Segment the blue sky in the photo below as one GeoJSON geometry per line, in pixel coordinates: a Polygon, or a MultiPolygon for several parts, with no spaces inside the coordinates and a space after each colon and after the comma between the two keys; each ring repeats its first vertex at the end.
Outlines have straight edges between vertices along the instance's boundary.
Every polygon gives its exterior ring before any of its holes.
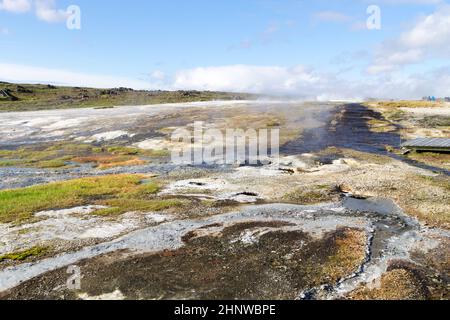
{"type": "Polygon", "coordinates": [[[129,1],[81,0],[0,0],[0,79],[25,82],[46,82],[96,86],[115,86],[120,84],[137,88],[200,89],[265,92],[304,96],[311,95],[317,98],[347,98],[373,94],[390,97],[399,97],[422,94],[450,95],[449,85],[435,88],[431,85],[437,78],[447,84],[450,53],[449,45],[441,44],[435,38],[450,43],[450,11],[445,1],[435,0],[310,0],[133,0],[129,1]],[[77,5],[81,10],[81,30],[69,30],[66,26],[64,11],[70,5],[77,5]],[[381,30],[367,30],[367,6],[377,4],[381,10],[381,30]],[[438,29],[438,34],[423,42],[420,34],[438,29]],[[373,90],[388,83],[391,87],[381,92],[373,90]]]}

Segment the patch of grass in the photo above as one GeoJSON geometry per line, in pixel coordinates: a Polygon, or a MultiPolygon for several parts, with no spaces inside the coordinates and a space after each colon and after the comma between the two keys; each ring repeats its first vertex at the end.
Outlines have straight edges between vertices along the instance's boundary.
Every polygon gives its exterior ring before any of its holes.
{"type": "Polygon", "coordinates": [[[93,213],[97,215],[102,216],[120,215],[127,212],[151,212],[160,211],[176,207],[180,207],[184,205],[183,201],[175,199],[163,200],[153,199],[155,200],[144,200],[136,199],[123,198],[119,199],[116,199],[104,201],[103,204],[111,208],[102,209],[93,213]]]}
{"type": "Polygon", "coordinates": [[[329,284],[334,285],[340,280],[355,273],[365,261],[367,240],[366,232],[363,230],[348,228],[341,228],[334,232],[328,234],[322,239],[313,243],[307,249],[306,256],[308,258],[302,261],[302,265],[301,276],[313,287],[329,284]]]}
{"type": "Polygon", "coordinates": [[[153,181],[138,185],[138,187],[117,194],[116,197],[100,201],[97,203],[110,208],[98,210],[94,214],[103,216],[118,215],[128,212],[145,212],[160,211],[176,207],[180,207],[185,204],[185,201],[174,199],[155,199],[154,195],[160,191],[160,185],[153,181]]]}
{"type": "Polygon", "coordinates": [[[144,165],[149,162],[144,158],[161,158],[169,155],[168,151],[146,150],[131,147],[119,146],[96,147],[88,144],[64,143],[51,144],[22,148],[15,150],[0,150],[0,167],[30,167],[46,169],[51,169],[64,168],[70,165],[70,162],[81,163],[92,163],[100,169],[107,169],[115,167],[132,166],[144,165]]]}
{"type": "Polygon", "coordinates": [[[73,162],[80,163],[92,163],[99,169],[103,170],[112,168],[116,167],[131,166],[135,166],[142,165],[147,163],[147,161],[142,160],[137,157],[128,156],[124,155],[93,155],[95,156],[81,157],[72,159],[73,162]]]}
{"type": "Polygon", "coordinates": [[[121,146],[115,146],[107,148],[107,152],[114,155],[136,155],[140,154],[141,150],[137,148],[121,146]]]}
{"type": "Polygon", "coordinates": [[[450,117],[442,116],[429,116],[419,120],[419,124],[423,127],[428,128],[447,127],[450,127],[450,117]]]}
{"type": "Polygon", "coordinates": [[[406,213],[417,218],[423,223],[431,227],[436,227],[444,229],[450,229],[450,212],[448,209],[450,205],[450,181],[447,175],[431,176],[433,177],[427,176],[416,175],[412,176],[409,176],[410,185],[406,192],[396,199],[400,205],[404,209],[406,213]]]}
{"type": "Polygon", "coordinates": [[[161,158],[170,156],[171,154],[169,150],[144,150],[139,153],[143,156],[150,157],[161,158]]]}
{"type": "Polygon", "coordinates": [[[330,256],[327,262],[323,265],[322,272],[324,274],[331,278],[332,282],[338,281],[344,275],[355,273],[365,260],[365,246],[367,243],[367,238],[364,231],[349,229],[343,231],[342,235],[338,236],[336,240],[336,251],[334,255],[330,256]]]}
{"type": "Polygon", "coordinates": [[[139,199],[143,200],[148,199],[160,191],[161,187],[160,187],[159,183],[158,183],[154,181],[149,181],[143,180],[143,183],[138,186],[139,187],[132,189],[134,190],[129,190],[125,193],[120,194],[121,199],[122,198],[129,199],[139,199]]]}
{"type": "Polygon", "coordinates": [[[0,150],[0,157],[6,159],[10,159],[23,162],[23,163],[32,162],[38,162],[43,160],[47,160],[58,156],[57,150],[46,150],[48,149],[40,150],[36,150],[32,148],[21,148],[17,150],[0,150]]]}
{"type": "Polygon", "coordinates": [[[21,251],[7,254],[0,256],[0,262],[7,261],[22,261],[26,260],[31,257],[36,257],[44,255],[47,251],[49,249],[42,247],[37,246],[35,247],[21,251]]]}
{"type": "Polygon", "coordinates": [[[138,175],[116,175],[109,176],[79,179],[54,183],[26,188],[0,191],[0,223],[16,222],[17,223],[32,218],[33,213],[46,210],[55,209],[62,209],[86,204],[103,199],[108,199],[119,197],[125,195],[129,192],[134,192],[147,187],[143,187],[140,183],[143,177],[138,175]]]}
{"type": "Polygon", "coordinates": [[[39,227],[31,227],[29,228],[21,229],[16,232],[20,235],[26,235],[36,231],[39,230],[39,227]]]}
{"type": "Polygon", "coordinates": [[[129,155],[127,156],[134,155],[138,156],[137,155],[145,157],[166,157],[170,155],[170,152],[167,150],[145,150],[137,148],[132,147],[120,146],[115,146],[107,148],[107,152],[114,155],[129,155]]]}
{"type": "MultiPolygon", "coordinates": [[[[77,154],[90,153],[95,152],[95,148],[88,144],[66,143],[62,142],[54,144],[46,149],[48,151],[56,151],[63,152],[71,154],[77,154]]],[[[96,151],[101,151],[101,149],[97,149],[96,151]]]]}
{"type": "Polygon", "coordinates": [[[67,167],[67,162],[64,157],[61,159],[57,159],[44,161],[40,161],[37,166],[38,167],[44,169],[54,168],[58,168],[67,167]]]}
{"type": "Polygon", "coordinates": [[[136,158],[128,160],[124,161],[121,161],[109,163],[105,163],[98,165],[98,169],[103,170],[104,170],[116,167],[126,167],[139,166],[144,165],[148,163],[147,161],[141,160],[139,158],[136,158]]]}
{"type": "Polygon", "coordinates": [[[440,153],[422,152],[424,153],[418,152],[411,152],[406,156],[410,159],[429,165],[450,170],[450,154],[446,153],[440,153]]]}
{"type": "Polygon", "coordinates": [[[46,145],[21,148],[16,150],[0,150],[0,166],[5,167],[23,167],[48,168],[59,168],[66,167],[68,162],[76,155],[92,153],[93,151],[91,146],[82,144],[68,144],[58,143],[50,146],[46,145]]]}
{"type": "Polygon", "coordinates": [[[418,176],[422,181],[423,183],[427,183],[437,187],[442,188],[450,192],[450,181],[447,177],[441,176],[434,177],[430,176],[418,176]]]}
{"type": "Polygon", "coordinates": [[[403,269],[396,269],[398,270],[393,270],[386,273],[382,276],[379,287],[375,288],[360,287],[349,295],[349,299],[360,300],[424,300],[427,298],[423,291],[422,285],[412,273],[403,269]]]}
{"type": "Polygon", "coordinates": [[[297,189],[288,193],[284,196],[282,200],[291,203],[301,204],[306,205],[310,205],[322,203],[335,201],[339,198],[339,194],[337,188],[333,186],[327,185],[313,185],[311,186],[304,186],[297,189]]]}
{"type": "Polygon", "coordinates": [[[393,109],[395,110],[384,110],[382,113],[385,118],[387,120],[396,122],[401,121],[407,116],[407,112],[397,109],[393,109]]]}
{"type": "Polygon", "coordinates": [[[399,122],[405,120],[407,117],[408,113],[400,108],[424,107],[439,106],[437,105],[431,104],[425,101],[399,101],[397,102],[375,102],[365,103],[366,106],[375,110],[382,113],[383,117],[388,121],[395,122],[399,122]]]}
{"type": "Polygon", "coordinates": [[[401,101],[381,101],[376,103],[377,105],[381,107],[392,108],[425,108],[442,107],[445,105],[444,104],[440,102],[436,102],[419,100],[403,100],[401,101]]]}
{"type": "Polygon", "coordinates": [[[0,160],[0,167],[14,167],[19,166],[23,163],[21,161],[15,160],[0,160]]]}
{"type": "Polygon", "coordinates": [[[112,175],[108,176],[79,179],[20,189],[0,191],[0,223],[21,223],[33,218],[33,214],[39,211],[61,209],[90,204],[103,205],[109,207],[93,213],[102,216],[118,215],[128,212],[145,212],[160,211],[172,208],[178,208],[186,204],[188,200],[170,199],[159,199],[154,196],[160,189],[160,184],[154,180],[149,181],[140,175],[112,175]]]}

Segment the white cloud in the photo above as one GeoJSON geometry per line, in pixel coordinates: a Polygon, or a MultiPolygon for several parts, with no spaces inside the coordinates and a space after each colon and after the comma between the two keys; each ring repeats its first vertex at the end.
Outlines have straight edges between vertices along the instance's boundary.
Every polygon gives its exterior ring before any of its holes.
{"type": "Polygon", "coordinates": [[[399,38],[383,43],[377,53],[373,64],[369,67],[368,71],[373,74],[390,71],[394,70],[402,66],[422,62],[429,58],[450,58],[450,6],[446,5],[439,8],[436,12],[421,19],[408,31],[403,33],[399,38]]]}
{"type": "Polygon", "coordinates": [[[367,89],[372,89],[372,94],[374,97],[389,98],[412,99],[430,95],[441,97],[446,96],[450,96],[450,67],[444,67],[420,74],[406,75],[402,73],[398,73],[388,76],[377,78],[376,82],[372,82],[367,89]]]}
{"type": "Polygon", "coordinates": [[[43,21],[51,23],[55,23],[62,22],[66,21],[69,15],[66,10],[60,9],[57,8],[55,0],[0,0],[0,10],[4,10],[9,12],[18,13],[25,13],[31,11],[34,7],[34,12],[37,18],[43,21]]]}
{"type": "Polygon", "coordinates": [[[63,22],[67,20],[68,16],[69,16],[66,10],[56,9],[56,4],[54,0],[36,0],[36,15],[40,20],[51,23],[63,22]]]}
{"type": "Polygon", "coordinates": [[[342,81],[337,81],[335,75],[331,74],[321,74],[311,69],[301,65],[292,67],[236,65],[215,67],[197,68],[181,71],[176,74],[173,86],[174,89],[187,89],[219,91],[246,92],[264,94],[274,94],[295,96],[307,99],[319,99],[323,100],[332,99],[340,99],[353,98],[358,95],[341,85],[342,81]]]}
{"type": "Polygon", "coordinates": [[[175,76],[174,83],[174,87],[178,89],[186,89],[230,91],[251,92],[261,93],[268,92],[286,94],[291,93],[295,90],[303,86],[315,86],[319,85],[320,78],[311,71],[302,66],[298,66],[290,68],[275,66],[260,66],[238,65],[226,66],[197,68],[179,71],[175,76]]]}
{"type": "Polygon", "coordinates": [[[368,77],[351,80],[337,74],[329,73],[321,73],[303,66],[288,67],[274,66],[256,66],[242,65],[196,68],[178,72],[172,80],[158,72],[154,74],[161,79],[152,78],[151,82],[120,77],[80,73],[64,70],[43,68],[12,64],[0,63],[0,81],[6,81],[24,83],[48,83],[60,85],[94,87],[98,88],[127,87],[138,89],[203,90],[241,92],[249,92],[263,94],[276,94],[315,100],[333,100],[362,99],[370,97],[389,99],[387,98],[409,99],[420,98],[427,95],[444,96],[450,96],[450,67],[437,69],[423,74],[407,75],[400,73],[395,73],[388,76],[368,77]]]}
{"type": "Polygon", "coordinates": [[[9,29],[1,27],[0,28],[0,35],[9,35],[10,33],[9,29]]]}
{"type": "Polygon", "coordinates": [[[32,4],[31,0],[1,0],[0,3],[0,10],[3,10],[15,13],[22,13],[27,12],[31,10],[32,4]]]}
{"type": "Polygon", "coordinates": [[[294,96],[307,99],[328,100],[362,99],[370,97],[390,99],[391,98],[407,99],[420,98],[425,95],[450,96],[450,67],[438,69],[428,73],[413,75],[394,73],[388,76],[366,77],[351,80],[334,73],[322,73],[303,66],[290,67],[234,65],[228,66],[197,68],[181,71],[176,74],[172,87],[174,89],[189,89],[219,91],[246,92],[265,94],[276,94],[294,96]]]}
{"type": "Polygon", "coordinates": [[[5,81],[27,83],[49,83],[57,85],[80,86],[101,88],[122,87],[129,87],[137,89],[145,89],[156,88],[154,84],[144,81],[120,77],[100,75],[82,73],[65,70],[36,67],[23,65],[0,63],[0,81],[5,81]]]}

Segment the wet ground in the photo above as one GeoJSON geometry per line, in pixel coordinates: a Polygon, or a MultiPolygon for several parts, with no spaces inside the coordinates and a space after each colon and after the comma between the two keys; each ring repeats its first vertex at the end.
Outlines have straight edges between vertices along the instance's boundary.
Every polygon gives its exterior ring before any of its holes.
{"type": "MultiPolygon", "coordinates": [[[[160,144],[170,128],[186,127],[196,121],[237,128],[252,124],[278,125],[282,127],[282,171],[270,165],[255,167],[179,167],[166,162],[101,170],[88,165],[64,169],[0,168],[0,190],[97,175],[128,173],[155,174],[165,184],[158,197],[187,199],[203,205],[157,212],[131,212],[118,217],[93,217],[88,209],[79,209],[36,213],[40,221],[30,221],[26,226],[0,225],[0,253],[8,253],[18,246],[29,247],[50,243],[54,250],[45,256],[22,262],[0,262],[0,297],[7,299],[93,299],[109,298],[130,299],[339,299],[354,298],[447,299],[449,282],[449,233],[445,227],[428,226],[420,220],[407,214],[396,196],[410,177],[436,177],[436,171],[443,172],[442,180],[448,185],[448,174],[433,167],[405,161],[386,151],[386,146],[397,148],[402,142],[397,128],[389,132],[373,132],[367,122],[383,115],[358,104],[341,105],[270,102],[218,102],[148,107],[129,107],[106,110],[73,110],[53,112],[2,114],[0,149],[14,149],[20,146],[55,141],[80,141],[100,146],[106,144],[134,145],[144,142],[151,145],[160,144]],[[82,274],[81,288],[74,290],[67,288],[67,268],[71,265],[79,266],[82,274]],[[205,202],[214,207],[207,210],[205,202]]],[[[433,197],[440,198],[441,185],[433,185],[433,197]]],[[[450,209],[442,196],[440,212],[450,209]]],[[[423,204],[434,200],[421,194],[423,204]]]]}
{"type": "Polygon", "coordinates": [[[386,153],[386,146],[399,147],[402,142],[398,132],[381,132],[379,133],[371,131],[367,122],[371,119],[382,119],[382,115],[378,112],[372,110],[361,104],[346,104],[335,108],[332,113],[323,114],[323,118],[327,120],[326,125],[306,131],[301,139],[292,141],[283,146],[282,151],[288,154],[300,154],[319,151],[331,147],[349,148],[363,152],[378,153],[386,153]]]}
{"type": "Polygon", "coordinates": [[[382,114],[361,104],[347,104],[338,107],[330,113],[325,111],[320,117],[327,120],[326,125],[306,130],[302,137],[297,140],[291,141],[282,146],[281,151],[286,154],[300,154],[320,151],[329,147],[346,148],[368,153],[387,155],[396,159],[418,167],[448,175],[450,175],[450,171],[443,168],[440,168],[415,161],[389,152],[389,148],[395,148],[399,149],[404,141],[400,134],[401,126],[396,124],[391,132],[378,132],[371,130],[368,120],[386,121],[382,114]]]}

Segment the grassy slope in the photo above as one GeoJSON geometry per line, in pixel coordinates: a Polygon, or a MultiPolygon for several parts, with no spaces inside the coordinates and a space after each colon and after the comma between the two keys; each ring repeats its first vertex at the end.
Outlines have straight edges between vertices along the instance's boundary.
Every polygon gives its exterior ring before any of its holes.
{"type": "Polygon", "coordinates": [[[26,111],[56,109],[93,107],[108,107],[128,105],[145,105],[167,103],[220,100],[231,100],[254,99],[255,95],[231,93],[202,91],[136,91],[129,89],[102,89],[71,87],[57,87],[45,85],[37,85],[15,84],[0,82],[0,90],[7,90],[13,96],[18,98],[17,102],[0,97],[0,112],[17,111],[26,111]]]}

